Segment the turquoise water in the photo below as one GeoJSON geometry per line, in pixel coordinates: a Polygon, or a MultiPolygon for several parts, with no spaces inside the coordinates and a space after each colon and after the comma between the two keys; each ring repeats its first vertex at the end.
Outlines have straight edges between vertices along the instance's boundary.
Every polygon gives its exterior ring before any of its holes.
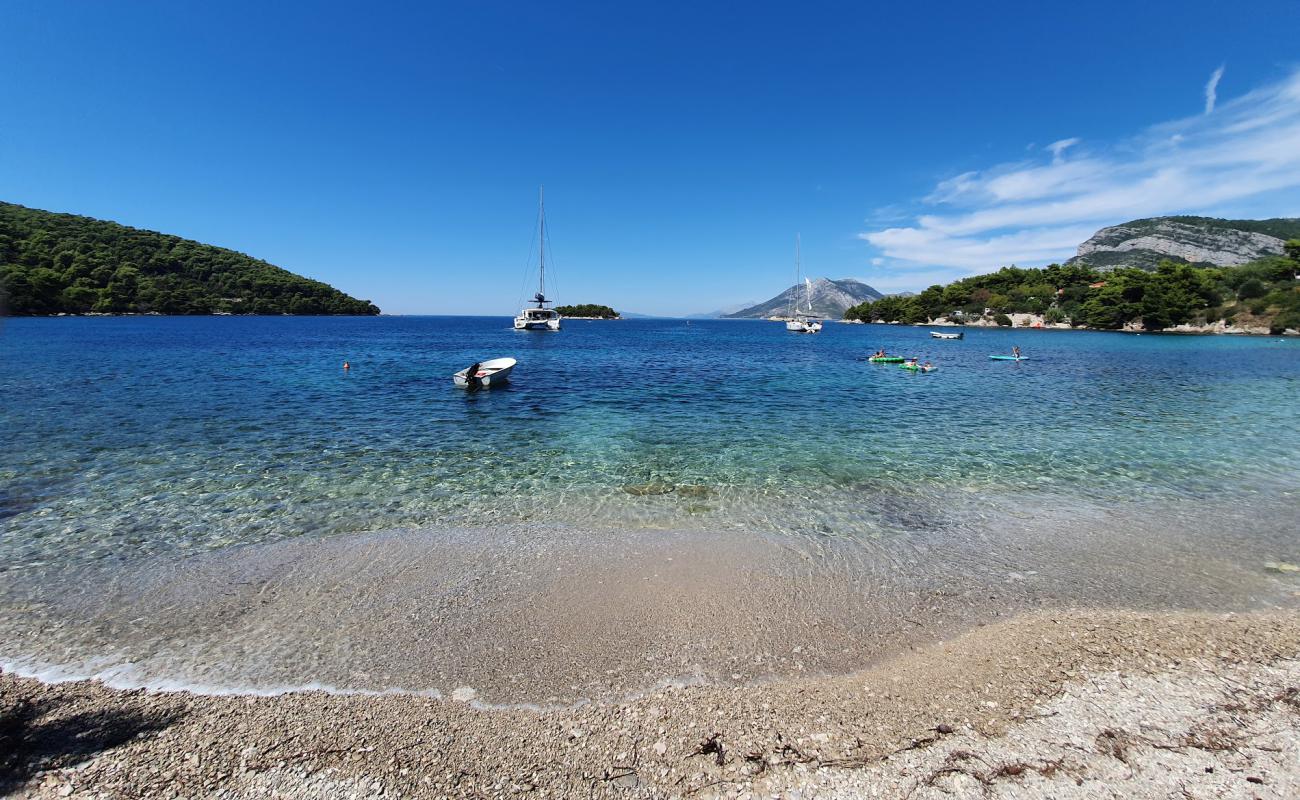
{"type": "Polygon", "coordinates": [[[115,685],[268,692],[305,688],[450,692],[468,686],[489,702],[557,704],[629,694],[671,681],[738,683],[820,672],[837,673],[1009,613],[1047,608],[1216,609],[1296,608],[1300,579],[1277,563],[1300,563],[1300,340],[971,329],[962,341],[932,340],[924,328],[830,324],[820,336],[791,335],[777,322],[569,321],[560,334],[514,332],[505,318],[65,318],[7,320],[0,332],[0,384],[6,445],[0,456],[0,669],[47,677],[98,677],[115,685]],[[450,374],[474,361],[508,354],[520,360],[510,386],[471,394],[451,387],[450,374]],[[939,364],[931,375],[864,361],[879,346],[939,364]],[[1033,360],[1017,363],[989,361],[1016,344],[1033,360]]]}
{"type": "Polygon", "coordinates": [[[607,527],[748,528],[799,536],[872,537],[953,525],[950,497],[961,496],[966,507],[1020,496],[1058,505],[1160,502],[1181,510],[1258,498],[1293,509],[1300,457],[1300,341],[1265,338],[1142,336],[1080,332],[970,329],[963,341],[934,341],[922,327],[830,325],[819,337],[789,334],[778,323],[674,320],[568,321],[560,334],[515,333],[504,318],[120,318],[9,319],[0,333],[5,447],[0,456],[0,568],[206,549],[311,534],[335,534],[434,524],[561,523],[607,527]],[[472,394],[452,388],[448,375],[473,361],[505,354],[520,360],[510,387],[472,394]],[[924,376],[862,359],[877,347],[937,362],[940,370],[924,376]],[[1015,344],[1033,359],[1019,364],[989,361],[1015,344]]]}

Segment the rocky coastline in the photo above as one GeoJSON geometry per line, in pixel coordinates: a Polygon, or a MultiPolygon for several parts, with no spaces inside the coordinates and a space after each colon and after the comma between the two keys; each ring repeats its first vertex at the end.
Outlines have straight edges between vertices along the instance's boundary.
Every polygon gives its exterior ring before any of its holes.
{"type": "MultiPolygon", "coordinates": [[[[1120,330],[1126,332],[1250,336],[1300,336],[1300,329],[1287,329],[1281,334],[1271,334],[1267,323],[1229,324],[1222,320],[1211,322],[1191,322],[1156,330],[1147,330],[1140,319],[1125,324],[1120,330]]],[[[1000,325],[992,316],[958,321],[944,316],[912,327],[981,327],[988,328],[1007,327],[1023,329],[1098,331],[1102,329],[1080,325],[1076,326],[1065,322],[1047,322],[1042,315],[1022,313],[1005,315],[1012,321],[1010,325],[1000,325]]],[[[897,324],[877,322],[871,324],[897,324]]]]}

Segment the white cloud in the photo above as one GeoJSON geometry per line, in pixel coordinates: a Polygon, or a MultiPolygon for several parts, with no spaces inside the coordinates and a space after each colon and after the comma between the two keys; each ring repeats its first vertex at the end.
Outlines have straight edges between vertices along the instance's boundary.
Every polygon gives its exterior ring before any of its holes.
{"type": "Polygon", "coordinates": [[[946,235],[938,230],[912,227],[888,229],[864,235],[870,242],[888,253],[890,257],[916,265],[937,265],[980,271],[1015,263],[1022,265],[1045,262],[1054,258],[1063,250],[1070,251],[1095,231],[1094,225],[1021,231],[983,238],[946,235]]]}
{"type": "Polygon", "coordinates": [[[1080,143],[1081,139],[1077,137],[1070,138],[1059,140],[1048,145],[1047,150],[1052,153],[1053,160],[1053,164],[1060,164],[1063,160],[1063,154],[1066,149],[1080,143]]]}
{"type": "Polygon", "coordinates": [[[857,279],[884,293],[892,293],[906,291],[918,291],[935,284],[944,285],[965,276],[965,273],[959,270],[945,269],[926,269],[922,270],[895,273],[889,272],[879,272],[857,279]]]}
{"type": "Polygon", "coordinates": [[[925,198],[926,203],[943,203],[950,202],[960,197],[974,186],[978,176],[977,172],[971,171],[940,182],[932,193],[925,198]]]}
{"type": "Polygon", "coordinates": [[[1217,87],[1224,73],[1225,65],[1220,65],[1212,74],[1205,87],[1205,108],[1204,113],[1208,115],[1214,111],[1217,99],[1217,87]]]}
{"type": "Polygon", "coordinates": [[[1077,139],[1063,139],[1048,146],[1040,159],[996,165],[943,180],[921,201],[927,208],[904,223],[886,223],[860,234],[895,273],[940,268],[967,274],[986,271],[1011,263],[1026,266],[1064,260],[1099,227],[1139,217],[1181,213],[1215,213],[1216,209],[1256,207],[1258,213],[1271,216],[1300,204],[1300,70],[1283,80],[1221,104],[1216,112],[1159,124],[1109,146],[1092,144],[1083,149],[1077,139]]]}

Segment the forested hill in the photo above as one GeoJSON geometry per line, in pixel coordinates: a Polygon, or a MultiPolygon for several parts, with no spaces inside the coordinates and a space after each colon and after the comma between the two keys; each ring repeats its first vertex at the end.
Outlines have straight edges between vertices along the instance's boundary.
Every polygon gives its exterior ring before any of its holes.
{"type": "Polygon", "coordinates": [[[555,311],[564,317],[572,317],[614,319],[619,318],[619,313],[607,305],[593,304],[581,304],[577,305],[556,306],[555,311]]]}
{"type": "Polygon", "coordinates": [[[887,297],[850,308],[843,317],[855,321],[918,324],[933,320],[979,324],[989,320],[1001,325],[1012,325],[1011,313],[1041,316],[1041,323],[1103,329],[1139,328],[1157,331],[1183,326],[1204,327],[1219,323],[1280,334],[1300,328],[1300,238],[1285,242],[1284,253],[1233,267],[1201,267],[1165,260],[1153,272],[1132,267],[1100,272],[1078,264],[1050,265],[1044,268],[1004,268],[994,273],[965,278],[944,286],[936,284],[915,295],[887,297]]]}
{"type": "Polygon", "coordinates": [[[86,217],[42,211],[0,201],[0,313],[11,315],[37,315],[63,313],[260,314],[376,315],[380,310],[368,301],[353,298],[324,283],[309,279],[241,253],[173,236],[86,217]]]}

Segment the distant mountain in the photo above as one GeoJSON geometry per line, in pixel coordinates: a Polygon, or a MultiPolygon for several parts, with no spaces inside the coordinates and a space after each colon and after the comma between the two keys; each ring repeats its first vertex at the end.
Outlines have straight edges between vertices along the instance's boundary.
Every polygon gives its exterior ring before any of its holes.
{"type": "Polygon", "coordinates": [[[375,315],[380,310],[369,301],[353,298],[324,283],[312,280],[236,251],[88,217],[42,211],[0,201],[0,313],[11,315],[40,315],[66,313],[246,314],[375,315]]]}
{"type": "MultiPolygon", "coordinates": [[[[831,280],[826,278],[812,280],[811,297],[813,313],[826,318],[840,319],[846,310],[865,301],[874,301],[885,297],[882,293],[870,286],[854,279],[831,280]]],[[[800,308],[806,308],[804,297],[805,287],[798,283],[767,301],[724,315],[728,318],[761,318],[786,315],[796,300],[800,308]]]]}
{"type": "Polygon", "coordinates": [[[1153,271],[1163,259],[1201,266],[1237,266],[1269,256],[1282,255],[1285,240],[1300,238],[1300,219],[1234,220],[1189,216],[1170,216],[1136,220],[1101,229],[1078,248],[1078,254],[1065,263],[1106,271],[1128,267],[1153,271]]]}
{"type": "Polygon", "coordinates": [[[725,318],[733,314],[754,304],[753,300],[740,303],[734,303],[723,308],[707,312],[694,313],[685,315],[686,319],[714,319],[725,318]]]}

